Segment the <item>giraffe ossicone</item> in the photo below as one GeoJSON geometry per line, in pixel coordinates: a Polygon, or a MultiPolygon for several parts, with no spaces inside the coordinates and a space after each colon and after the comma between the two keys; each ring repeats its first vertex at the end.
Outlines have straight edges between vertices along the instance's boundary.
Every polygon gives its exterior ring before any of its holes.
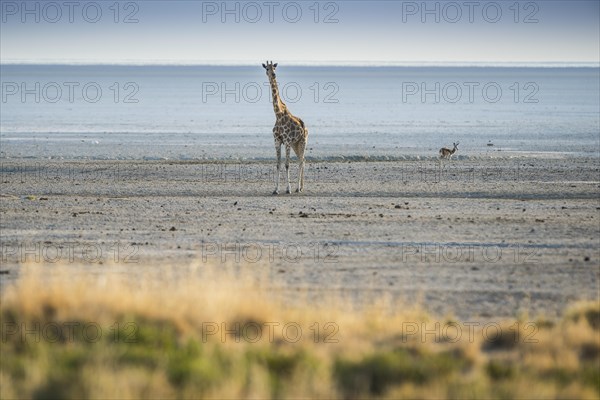
{"type": "Polygon", "coordinates": [[[296,192],[302,192],[304,188],[304,172],[305,158],[304,158],[308,137],[308,130],[302,120],[291,113],[280,97],[275,71],[278,64],[267,61],[263,66],[269,79],[272,94],[273,104],[276,119],[273,131],[277,160],[277,176],[276,186],[273,195],[279,194],[279,189],[281,158],[281,145],[285,146],[286,156],[286,161],[285,165],[286,169],[287,185],[286,193],[291,193],[289,170],[290,154],[292,148],[298,159],[299,168],[298,177],[298,186],[296,192]]]}

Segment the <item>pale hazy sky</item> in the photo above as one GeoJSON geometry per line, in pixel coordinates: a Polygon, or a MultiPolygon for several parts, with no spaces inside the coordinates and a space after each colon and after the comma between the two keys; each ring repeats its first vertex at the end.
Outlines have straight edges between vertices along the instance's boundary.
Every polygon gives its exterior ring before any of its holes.
{"type": "Polygon", "coordinates": [[[460,62],[598,62],[600,58],[600,4],[599,0],[579,1],[398,1],[207,1],[122,1],[115,7],[115,1],[1,1],[2,17],[0,31],[0,56],[2,61],[113,63],[253,63],[267,59],[291,63],[326,63],[355,62],[363,63],[460,62]]]}

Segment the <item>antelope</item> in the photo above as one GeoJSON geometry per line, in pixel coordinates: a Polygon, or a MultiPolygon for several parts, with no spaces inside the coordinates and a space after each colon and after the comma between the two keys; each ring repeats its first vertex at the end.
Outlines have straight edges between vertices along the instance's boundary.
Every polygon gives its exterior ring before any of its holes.
{"type": "Polygon", "coordinates": [[[459,143],[457,142],[458,143],[453,143],[453,149],[451,150],[447,148],[444,147],[439,150],[440,158],[441,159],[451,159],[452,155],[458,150],[458,147],[459,143]]]}

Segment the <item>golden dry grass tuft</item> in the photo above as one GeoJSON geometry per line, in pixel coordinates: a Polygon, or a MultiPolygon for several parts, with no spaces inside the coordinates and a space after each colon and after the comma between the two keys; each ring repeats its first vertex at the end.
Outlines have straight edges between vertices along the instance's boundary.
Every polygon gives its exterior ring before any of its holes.
{"type": "Polygon", "coordinates": [[[351,298],[338,294],[328,296],[305,290],[289,292],[268,270],[219,267],[212,268],[189,266],[140,269],[134,273],[107,266],[99,273],[72,266],[59,267],[23,267],[19,281],[3,290],[0,307],[3,352],[0,361],[0,398],[26,398],[432,398],[598,398],[600,394],[600,305],[596,303],[575,303],[560,320],[512,318],[511,320],[470,322],[436,318],[418,309],[404,307],[385,298],[357,307],[351,298]]]}

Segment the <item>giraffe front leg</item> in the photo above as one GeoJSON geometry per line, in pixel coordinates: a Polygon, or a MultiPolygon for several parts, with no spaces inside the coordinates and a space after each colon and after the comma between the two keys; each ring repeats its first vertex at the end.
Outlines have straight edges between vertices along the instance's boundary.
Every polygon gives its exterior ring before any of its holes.
{"type": "Polygon", "coordinates": [[[304,184],[304,170],[305,162],[303,157],[299,162],[299,170],[298,185],[297,192],[303,192],[304,184]]]}
{"type": "Polygon", "coordinates": [[[291,147],[286,145],[286,161],[285,166],[286,170],[287,186],[286,193],[289,194],[291,193],[290,177],[289,172],[290,152],[291,147]]]}
{"type": "Polygon", "coordinates": [[[279,192],[280,171],[281,157],[281,143],[277,143],[275,144],[276,150],[276,159],[277,157],[276,164],[277,173],[276,180],[276,186],[273,195],[277,195],[279,192]]]}

